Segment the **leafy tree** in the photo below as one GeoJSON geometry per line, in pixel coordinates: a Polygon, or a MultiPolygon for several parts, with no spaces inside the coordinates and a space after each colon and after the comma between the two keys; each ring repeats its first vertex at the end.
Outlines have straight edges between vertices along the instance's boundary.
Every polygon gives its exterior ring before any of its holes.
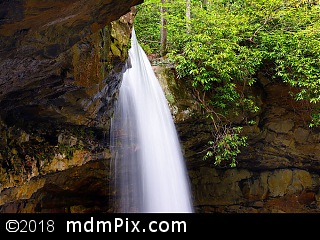
{"type": "MultiPolygon", "coordinates": [[[[266,65],[272,74],[271,78],[277,81],[281,81],[299,90],[291,95],[298,101],[308,101],[315,106],[320,100],[320,3],[316,0],[208,0],[204,1],[194,0],[172,0],[165,3],[167,27],[167,57],[174,65],[179,77],[185,80],[193,89],[195,98],[201,103],[205,113],[212,121],[212,134],[213,140],[208,142],[208,147],[204,159],[214,156],[214,164],[236,166],[236,156],[242,147],[246,146],[246,137],[241,135],[241,126],[235,126],[230,120],[236,115],[242,116],[245,122],[252,122],[250,114],[260,111],[250,90],[257,80],[257,75],[266,65]]],[[[159,38],[160,21],[159,14],[159,7],[160,1],[146,0],[140,9],[141,15],[137,17],[136,22],[142,31],[138,32],[139,38],[154,52],[160,52],[160,45],[153,45],[159,38]],[[154,42],[146,42],[152,36],[154,42]],[[147,34],[145,29],[150,29],[147,34]]],[[[309,125],[315,127],[320,126],[320,114],[314,106],[314,112],[310,112],[313,118],[309,125]]]]}
{"type": "Polygon", "coordinates": [[[161,20],[160,22],[161,16],[160,10],[161,0],[147,0],[142,4],[136,6],[135,28],[136,34],[139,39],[139,43],[144,50],[148,54],[160,54],[160,36],[161,20]]]}

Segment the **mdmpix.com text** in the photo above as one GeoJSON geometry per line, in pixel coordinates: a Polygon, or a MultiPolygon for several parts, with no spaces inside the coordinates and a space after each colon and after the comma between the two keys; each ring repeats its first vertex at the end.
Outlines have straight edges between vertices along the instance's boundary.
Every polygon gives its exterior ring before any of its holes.
{"type": "Polygon", "coordinates": [[[92,217],[87,221],[77,221],[71,220],[67,221],[67,232],[127,232],[186,232],[187,225],[186,221],[152,221],[142,224],[141,221],[133,221],[128,218],[124,218],[124,219],[117,217],[110,221],[96,220],[92,217]]]}

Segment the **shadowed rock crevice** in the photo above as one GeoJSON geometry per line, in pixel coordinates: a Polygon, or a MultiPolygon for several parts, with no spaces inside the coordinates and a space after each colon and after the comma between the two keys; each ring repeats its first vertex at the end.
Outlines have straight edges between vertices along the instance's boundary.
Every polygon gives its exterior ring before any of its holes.
{"type": "Polygon", "coordinates": [[[130,26],[133,20],[133,16],[122,16],[130,12],[130,7],[142,2],[141,0],[125,1],[108,1],[98,0],[94,1],[16,1],[12,2],[4,1],[0,2],[1,9],[0,36],[1,54],[0,65],[1,69],[0,76],[0,104],[2,117],[13,112],[34,116],[37,110],[41,112],[39,116],[46,115],[51,116],[55,119],[61,117],[63,122],[67,121],[78,124],[87,124],[95,119],[96,114],[103,105],[98,99],[106,94],[105,90],[109,79],[118,74],[124,63],[126,56],[126,43],[123,39],[130,39],[130,26]],[[114,56],[111,39],[115,39],[123,44],[117,48],[120,54],[114,56]],[[68,111],[72,117],[66,116],[68,111]]]}
{"type": "Polygon", "coordinates": [[[112,191],[109,187],[110,171],[108,166],[110,159],[108,133],[113,107],[124,69],[134,16],[134,5],[141,4],[142,0],[123,0],[65,1],[61,0],[49,1],[32,0],[10,1],[0,1],[0,137],[0,212],[107,212],[112,210],[112,206],[109,202],[112,198],[112,191]]]}

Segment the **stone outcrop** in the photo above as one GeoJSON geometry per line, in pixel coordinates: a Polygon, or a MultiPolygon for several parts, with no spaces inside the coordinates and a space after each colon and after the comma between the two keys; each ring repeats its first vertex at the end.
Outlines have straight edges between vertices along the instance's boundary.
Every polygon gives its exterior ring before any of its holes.
{"type": "Polygon", "coordinates": [[[0,212],[104,212],[111,211],[112,191],[109,187],[110,173],[109,165],[110,159],[108,132],[113,105],[121,79],[121,74],[124,69],[134,16],[134,5],[141,4],[142,0],[124,0],[64,1],[60,0],[50,1],[31,0],[15,1],[5,1],[0,2],[0,128],[0,212]]]}
{"type": "MultiPolygon", "coordinates": [[[[175,78],[172,69],[156,66],[154,68],[166,91],[166,95],[177,124],[178,131],[189,171],[189,175],[192,189],[195,208],[197,212],[260,213],[320,213],[319,191],[320,187],[320,173],[319,169],[320,159],[320,133],[319,128],[309,128],[312,105],[303,101],[295,101],[289,93],[295,90],[280,82],[270,81],[261,73],[254,90],[260,110],[254,117],[257,124],[244,126],[243,133],[248,136],[249,146],[242,149],[241,153],[237,158],[237,168],[223,168],[213,165],[213,159],[202,160],[206,144],[211,138],[209,123],[203,117],[199,117],[199,107],[188,92],[183,81],[175,78]]],[[[241,119],[236,119],[241,125],[241,119]]]]}
{"type": "MultiPolygon", "coordinates": [[[[130,7],[142,2],[141,0],[121,1],[106,0],[86,1],[32,1],[27,0],[23,1],[1,1],[0,6],[0,35],[1,57],[0,62],[1,66],[0,79],[0,107],[3,118],[9,116],[27,118],[45,118],[62,120],[70,123],[92,125],[99,110],[103,104],[102,96],[108,91],[112,91],[107,82],[112,76],[111,68],[118,72],[117,65],[121,65],[126,57],[126,49],[122,47],[127,43],[130,36],[130,28],[120,27],[121,23],[113,22],[130,11],[130,7]]],[[[122,17],[122,22],[130,22],[130,16],[122,17]]]]}

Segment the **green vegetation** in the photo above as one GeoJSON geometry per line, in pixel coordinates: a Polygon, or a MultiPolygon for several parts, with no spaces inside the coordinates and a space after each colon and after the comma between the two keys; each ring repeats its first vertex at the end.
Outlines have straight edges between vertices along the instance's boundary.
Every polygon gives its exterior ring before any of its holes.
{"type": "Polygon", "coordinates": [[[213,128],[212,133],[213,140],[208,142],[208,148],[204,158],[214,157],[214,164],[236,166],[236,156],[242,147],[246,146],[246,137],[241,135],[241,127],[233,124],[230,119],[236,115],[243,117],[243,123],[254,123],[250,116],[260,109],[255,104],[255,99],[250,90],[257,81],[257,74],[268,69],[267,76],[271,81],[280,81],[293,87],[292,97],[299,101],[307,101],[312,106],[310,127],[316,127],[320,125],[320,112],[314,107],[320,100],[320,2],[316,0],[205,0],[201,1],[191,0],[145,0],[145,3],[137,7],[137,15],[135,21],[135,27],[138,38],[146,52],[160,55],[162,41],[160,41],[163,28],[167,29],[166,54],[163,58],[174,64],[179,77],[185,80],[187,84],[193,87],[194,95],[204,109],[205,115],[211,119],[213,128]],[[166,25],[161,25],[161,18],[166,19],[166,25]],[[160,7],[166,10],[160,12],[160,7]]]}

